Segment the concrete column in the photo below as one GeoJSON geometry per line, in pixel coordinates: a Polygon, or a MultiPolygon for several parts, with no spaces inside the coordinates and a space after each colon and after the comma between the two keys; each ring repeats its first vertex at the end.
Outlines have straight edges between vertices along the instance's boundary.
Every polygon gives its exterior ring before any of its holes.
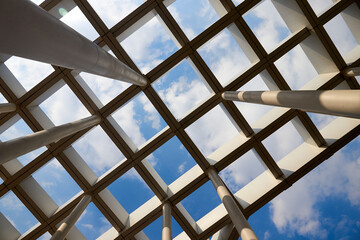
{"type": "Polygon", "coordinates": [[[12,103],[4,103],[0,104],[0,113],[4,113],[11,112],[16,110],[16,105],[12,103]]]}
{"type": "Polygon", "coordinates": [[[60,226],[52,237],[51,240],[62,240],[64,239],[75,224],[88,205],[91,201],[91,196],[89,195],[85,195],[76,206],[70,214],[60,226]]]}
{"type": "Polygon", "coordinates": [[[101,118],[95,115],[90,117],[58,126],[48,129],[40,131],[24,136],[11,140],[4,142],[0,142],[0,165],[15,158],[30,152],[36,149],[46,145],[70,135],[79,131],[95,125],[101,122],[101,118]]]}
{"type": "Polygon", "coordinates": [[[323,91],[311,90],[302,91],[258,91],[236,92],[224,92],[222,95],[223,99],[228,100],[239,101],[253,103],[298,109],[303,111],[348,117],[356,118],[360,118],[360,90],[327,90],[323,91]]]}
{"type": "Polygon", "coordinates": [[[351,77],[360,76],[360,67],[356,67],[352,68],[348,68],[343,71],[343,74],[348,77],[351,77]]]}
{"type": "Polygon", "coordinates": [[[162,209],[163,211],[163,221],[162,236],[162,240],[171,240],[172,238],[172,231],[171,214],[171,206],[169,203],[165,202],[162,209]]]}
{"type": "Polygon", "coordinates": [[[214,186],[229,215],[229,216],[238,232],[242,240],[259,240],[255,234],[251,228],[247,220],[238,206],[235,201],[231,194],[228,190],[223,182],[215,170],[211,168],[207,172],[207,174],[214,186]]]}
{"type": "Polygon", "coordinates": [[[13,0],[9,1],[0,1],[0,51],[10,55],[14,55],[68,68],[91,73],[143,86],[147,85],[147,80],[141,75],[137,73],[101,48],[78,33],[32,2],[27,0],[13,0]]]}

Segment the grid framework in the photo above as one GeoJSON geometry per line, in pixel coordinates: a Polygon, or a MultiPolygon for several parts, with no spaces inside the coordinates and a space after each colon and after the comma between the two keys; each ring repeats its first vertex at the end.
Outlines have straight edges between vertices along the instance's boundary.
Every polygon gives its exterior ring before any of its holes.
{"type": "MultiPolygon", "coordinates": [[[[233,102],[223,100],[220,95],[225,91],[235,91],[258,75],[272,80],[274,89],[292,90],[274,63],[277,60],[296,46],[300,45],[309,57],[313,51],[320,53],[321,57],[310,59],[319,75],[307,84],[309,89],[322,90],[340,88],[344,85],[351,89],[360,89],[358,81],[353,77],[343,75],[345,69],[359,65],[360,46],[355,47],[347,56],[342,56],[324,28],[325,24],[339,14],[354,11],[356,20],[360,19],[360,2],[355,0],[342,0],[335,3],[319,16],[315,14],[309,3],[304,0],[291,1],[273,0],[275,6],[292,34],[268,54],[242,16],[262,1],[244,1],[237,6],[230,0],[209,0],[221,18],[193,39],[189,39],[166,7],[175,1],[148,0],[110,29],[86,0],[45,0],[40,6],[60,19],[57,9],[65,5],[68,12],[77,5],[99,35],[95,43],[112,51],[118,59],[140,73],[137,66],[119,42],[132,34],[152,18],[156,16],[180,48],[145,75],[150,84],[143,87],[132,85],[103,107],[96,96],[76,72],[55,66],[53,72],[34,87],[23,94],[5,72],[9,71],[3,62],[0,69],[0,91],[8,101],[17,105],[17,111],[0,115],[0,124],[3,130],[11,126],[15,119],[22,118],[35,133],[53,125],[39,107],[39,99],[52,94],[65,84],[69,87],[91,114],[101,116],[100,126],[120,150],[126,159],[98,178],[75,151],[72,144],[92,129],[86,129],[46,146],[47,150],[24,167],[16,159],[0,166],[0,175],[4,182],[0,186],[0,197],[12,190],[39,222],[23,235],[21,239],[34,239],[48,232],[52,234],[85,194],[90,194],[93,202],[113,227],[99,239],[146,239],[143,229],[161,215],[163,202],[171,203],[172,215],[184,231],[174,239],[207,239],[230,224],[231,220],[222,204],[196,222],[190,216],[180,202],[209,180],[205,172],[212,168],[219,172],[253,148],[268,169],[233,195],[244,215],[248,217],[359,135],[360,131],[359,120],[339,117],[320,130],[316,126],[306,112],[284,108],[272,110],[256,122],[256,127],[249,124],[233,102]],[[151,85],[184,59],[188,59],[196,69],[213,93],[181,119],[177,119],[151,85]],[[244,40],[240,47],[247,53],[252,64],[225,87],[219,81],[197,50],[224,29],[229,29],[232,34],[239,36],[244,40]],[[138,149],[115,122],[111,115],[142,91],[168,125],[138,149]],[[207,156],[202,153],[185,130],[189,126],[219,104],[239,131],[238,135],[207,156]],[[176,135],[197,164],[168,186],[145,158],[176,135]],[[62,206],[57,206],[31,175],[52,159],[56,158],[83,191],[62,206]],[[131,168],[135,169],[153,192],[155,196],[133,212],[128,214],[106,188],[131,168]],[[291,120],[306,141],[282,159],[276,162],[261,142],[291,120]]],[[[81,239],[81,233],[75,226],[68,238],[81,239]]],[[[20,235],[15,227],[9,227],[9,235],[17,239],[20,235]]],[[[359,30],[355,25],[348,24],[355,37],[359,37],[359,30]]],[[[230,239],[238,239],[238,233],[233,228],[230,239]]],[[[1,61],[5,62],[10,56],[1,56],[1,61]]]]}

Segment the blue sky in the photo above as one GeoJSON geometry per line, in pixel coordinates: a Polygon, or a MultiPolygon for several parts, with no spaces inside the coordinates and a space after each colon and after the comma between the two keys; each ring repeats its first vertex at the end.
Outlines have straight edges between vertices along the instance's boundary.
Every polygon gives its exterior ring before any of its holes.
{"type": "MultiPolygon", "coordinates": [[[[360,239],[360,180],[360,136],[251,216],[249,221],[260,239],[360,239]]],[[[189,59],[186,58],[158,79],[151,85],[177,119],[182,118],[213,94],[189,59]]],[[[136,150],[141,148],[157,134],[168,127],[144,93],[140,93],[108,117],[116,129],[120,129],[128,144],[136,150]]],[[[177,45],[157,17],[153,17],[142,27],[123,39],[120,43],[141,71],[145,74],[161,63],[165,59],[178,50],[177,45]]],[[[225,86],[237,77],[254,62],[241,47],[235,38],[237,33],[229,26],[197,50],[221,84],[225,86]]],[[[101,127],[96,126],[71,146],[79,155],[79,161],[88,167],[89,178],[94,181],[125,161],[124,155],[110,139],[101,127]]],[[[233,123],[222,106],[218,105],[184,130],[206,157],[241,132],[233,123]]],[[[174,136],[145,159],[167,185],[171,184],[179,177],[197,165],[178,138],[174,136]]],[[[270,1],[265,1],[249,11],[244,18],[268,53],[279,44],[292,34],[270,1]]],[[[220,18],[207,0],[178,0],[167,7],[190,41],[220,18]],[[189,11],[183,7],[193,4],[189,11]]],[[[62,79],[50,93],[51,97],[37,104],[55,126],[86,117],[91,115],[62,79]]],[[[81,192],[81,189],[57,160],[53,159],[31,175],[53,200],[57,206],[61,206],[81,192]]],[[[129,215],[155,195],[135,169],[131,169],[106,188],[129,215]]],[[[300,46],[296,46],[274,63],[292,89],[300,89],[319,74],[300,46]]],[[[234,194],[266,170],[256,152],[253,148],[219,173],[234,194]]],[[[76,77],[100,108],[128,88],[130,84],[86,73],[81,73],[76,77]]],[[[40,82],[54,70],[50,65],[12,56],[4,65],[12,72],[24,89],[23,94],[40,82]]],[[[293,122],[289,122],[262,142],[273,158],[278,161],[304,142],[293,122]]],[[[196,222],[221,203],[210,181],[208,181],[180,202],[196,222]]],[[[11,190],[0,201],[0,210],[22,235],[38,222],[11,190]]],[[[90,4],[110,28],[145,1],[117,0],[101,1],[89,0],[90,4]]],[[[87,239],[96,239],[112,227],[106,218],[92,202],[86,209],[76,226],[87,239]]],[[[326,30],[343,57],[358,45],[340,14],[325,25],[326,30]]],[[[64,22],[92,41],[99,35],[77,7],[61,18],[64,22]]],[[[17,115],[0,129],[0,140],[4,141],[31,133],[31,128],[17,115]]],[[[235,103],[238,108],[254,129],[261,118],[275,107],[235,103]]],[[[264,79],[268,74],[265,70],[239,90],[270,90],[264,79]]],[[[160,239],[162,221],[161,216],[142,230],[151,239],[160,239]]],[[[320,130],[338,117],[317,114],[308,114],[320,130]]],[[[17,159],[24,166],[44,151],[43,147],[17,159]]],[[[317,14],[332,5],[331,1],[314,1],[309,1],[317,14]]],[[[183,231],[173,218],[173,233],[174,237],[183,231]]],[[[50,239],[50,234],[46,233],[40,239],[50,239]]],[[[1,102],[6,101],[0,96],[1,102]]],[[[242,1],[233,1],[237,4],[242,1]]]]}

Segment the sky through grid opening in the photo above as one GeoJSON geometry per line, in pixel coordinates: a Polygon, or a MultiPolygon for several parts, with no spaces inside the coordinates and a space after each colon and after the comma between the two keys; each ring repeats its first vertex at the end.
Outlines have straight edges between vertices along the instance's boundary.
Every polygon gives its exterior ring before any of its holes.
{"type": "MultiPolygon", "coordinates": [[[[226,90],[253,91],[339,89],[359,89],[359,77],[345,79],[339,72],[336,60],[348,65],[360,59],[360,33],[356,23],[360,23],[360,10],[358,1],[307,0],[290,2],[300,11],[290,14],[281,0],[248,1],[230,0],[166,0],[162,1],[122,0],[73,0],[51,1],[32,0],[51,14],[131,67],[148,78],[150,84],[143,88],[116,80],[84,72],[60,70],[56,66],[19,57],[0,55],[0,103],[20,101],[22,110],[13,114],[1,115],[0,138],[2,142],[32,133],[41,128],[46,129],[93,115],[98,112],[104,115],[101,124],[75,134],[64,143],[60,140],[52,145],[42,147],[6,163],[0,169],[0,210],[7,222],[6,226],[13,238],[50,239],[63,218],[60,213],[74,204],[84,192],[89,191],[95,195],[71,231],[68,239],[113,239],[119,236],[128,239],[161,239],[162,218],[161,209],[164,200],[171,202],[173,239],[219,239],[216,233],[230,222],[223,204],[203,168],[213,166],[249,218],[249,222],[259,239],[360,239],[360,136],[344,141],[343,136],[359,128],[359,120],[316,113],[308,113],[286,108],[219,100],[220,93],[226,90]],[[290,181],[300,167],[312,163],[333,143],[349,142],[332,156],[280,194],[270,194],[268,201],[264,196],[285,182],[275,178],[267,163],[275,163],[290,181]],[[307,30],[314,23],[320,30],[307,30]],[[329,54],[329,48],[335,53],[336,61],[329,54]],[[320,145],[321,139],[329,145],[320,145]],[[49,219],[60,220],[51,224],[49,219]],[[313,22],[308,22],[311,14],[313,22]]],[[[232,239],[241,239],[236,233],[232,239]]]]}

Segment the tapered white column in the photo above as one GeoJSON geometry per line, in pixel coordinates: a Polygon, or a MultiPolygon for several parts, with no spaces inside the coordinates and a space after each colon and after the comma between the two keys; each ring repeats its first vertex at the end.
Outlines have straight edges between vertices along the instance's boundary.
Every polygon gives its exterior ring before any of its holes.
{"type": "Polygon", "coordinates": [[[11,112],[16,110],[16,105],[12,103],[4,103],[0,104],[0,113],[4,113],[11,112]]]}
{"type": "Polygon", "coordinates": [[[221,95],[225,100],[229,100],[253,103],[276,106],[298,109],[303,111],[320,113],[325,114],[356,118],[360,118],[360,90],[337,90],[315,91],[308,90],[310,91],[258,91],[236,92],[225,92],[221,95]]]}
{"type": "Polygon", "coordinates": [[[360,76],[360,67],[356,67],[352,68],[348,68],[343,71],[343,74],[348,77],[351,77],[360,76]]]}
{"type": "Polygon", "coordinates": [[[163,221],[162,236],[162,240],[171,240],[172,238],[172,231],[171,214],[171,206],[169,203],[165,202],[163,205],[163,221]]]}
{"type": "Polygon", "coordinates": [[[51,240],[62,240],[64,239],[75,224],[88,205],[91,201],[91,196],[89,195],[85,195],[76,206],[70,214],[60,226],[52,237],[51,240]]]}
{"type": "Polygon", "coordinates": [[[231,220],[238,232],[242,240],[259,240],[251,228],[247,220],[238,206],[235,201],[216,171],[212,168],[207,171],[207,174],[214,186],[217,192],[227,211],[231,220]]]}
{"type": "Polygon", "coordinates": [[[147,84],[146,79],[141,75],[137,73],[101,48],[78,33],[32,2],[27,0],[12,0],[10,1],[0,0],[0,52],[18,56],[77,70],[83,71],[143,86],[147,84]]]}
{"type": "Polygon", "coordinates": [[[46,145],[70,135],[79,131],[95,125],[101,122],[101,118],[95,115],[93,116],[76,121],[61,125],[48,129],[40,131],[8,141],[0,143],[0,165],[15,158],[30,152],[36,149],[46,145]]]}

